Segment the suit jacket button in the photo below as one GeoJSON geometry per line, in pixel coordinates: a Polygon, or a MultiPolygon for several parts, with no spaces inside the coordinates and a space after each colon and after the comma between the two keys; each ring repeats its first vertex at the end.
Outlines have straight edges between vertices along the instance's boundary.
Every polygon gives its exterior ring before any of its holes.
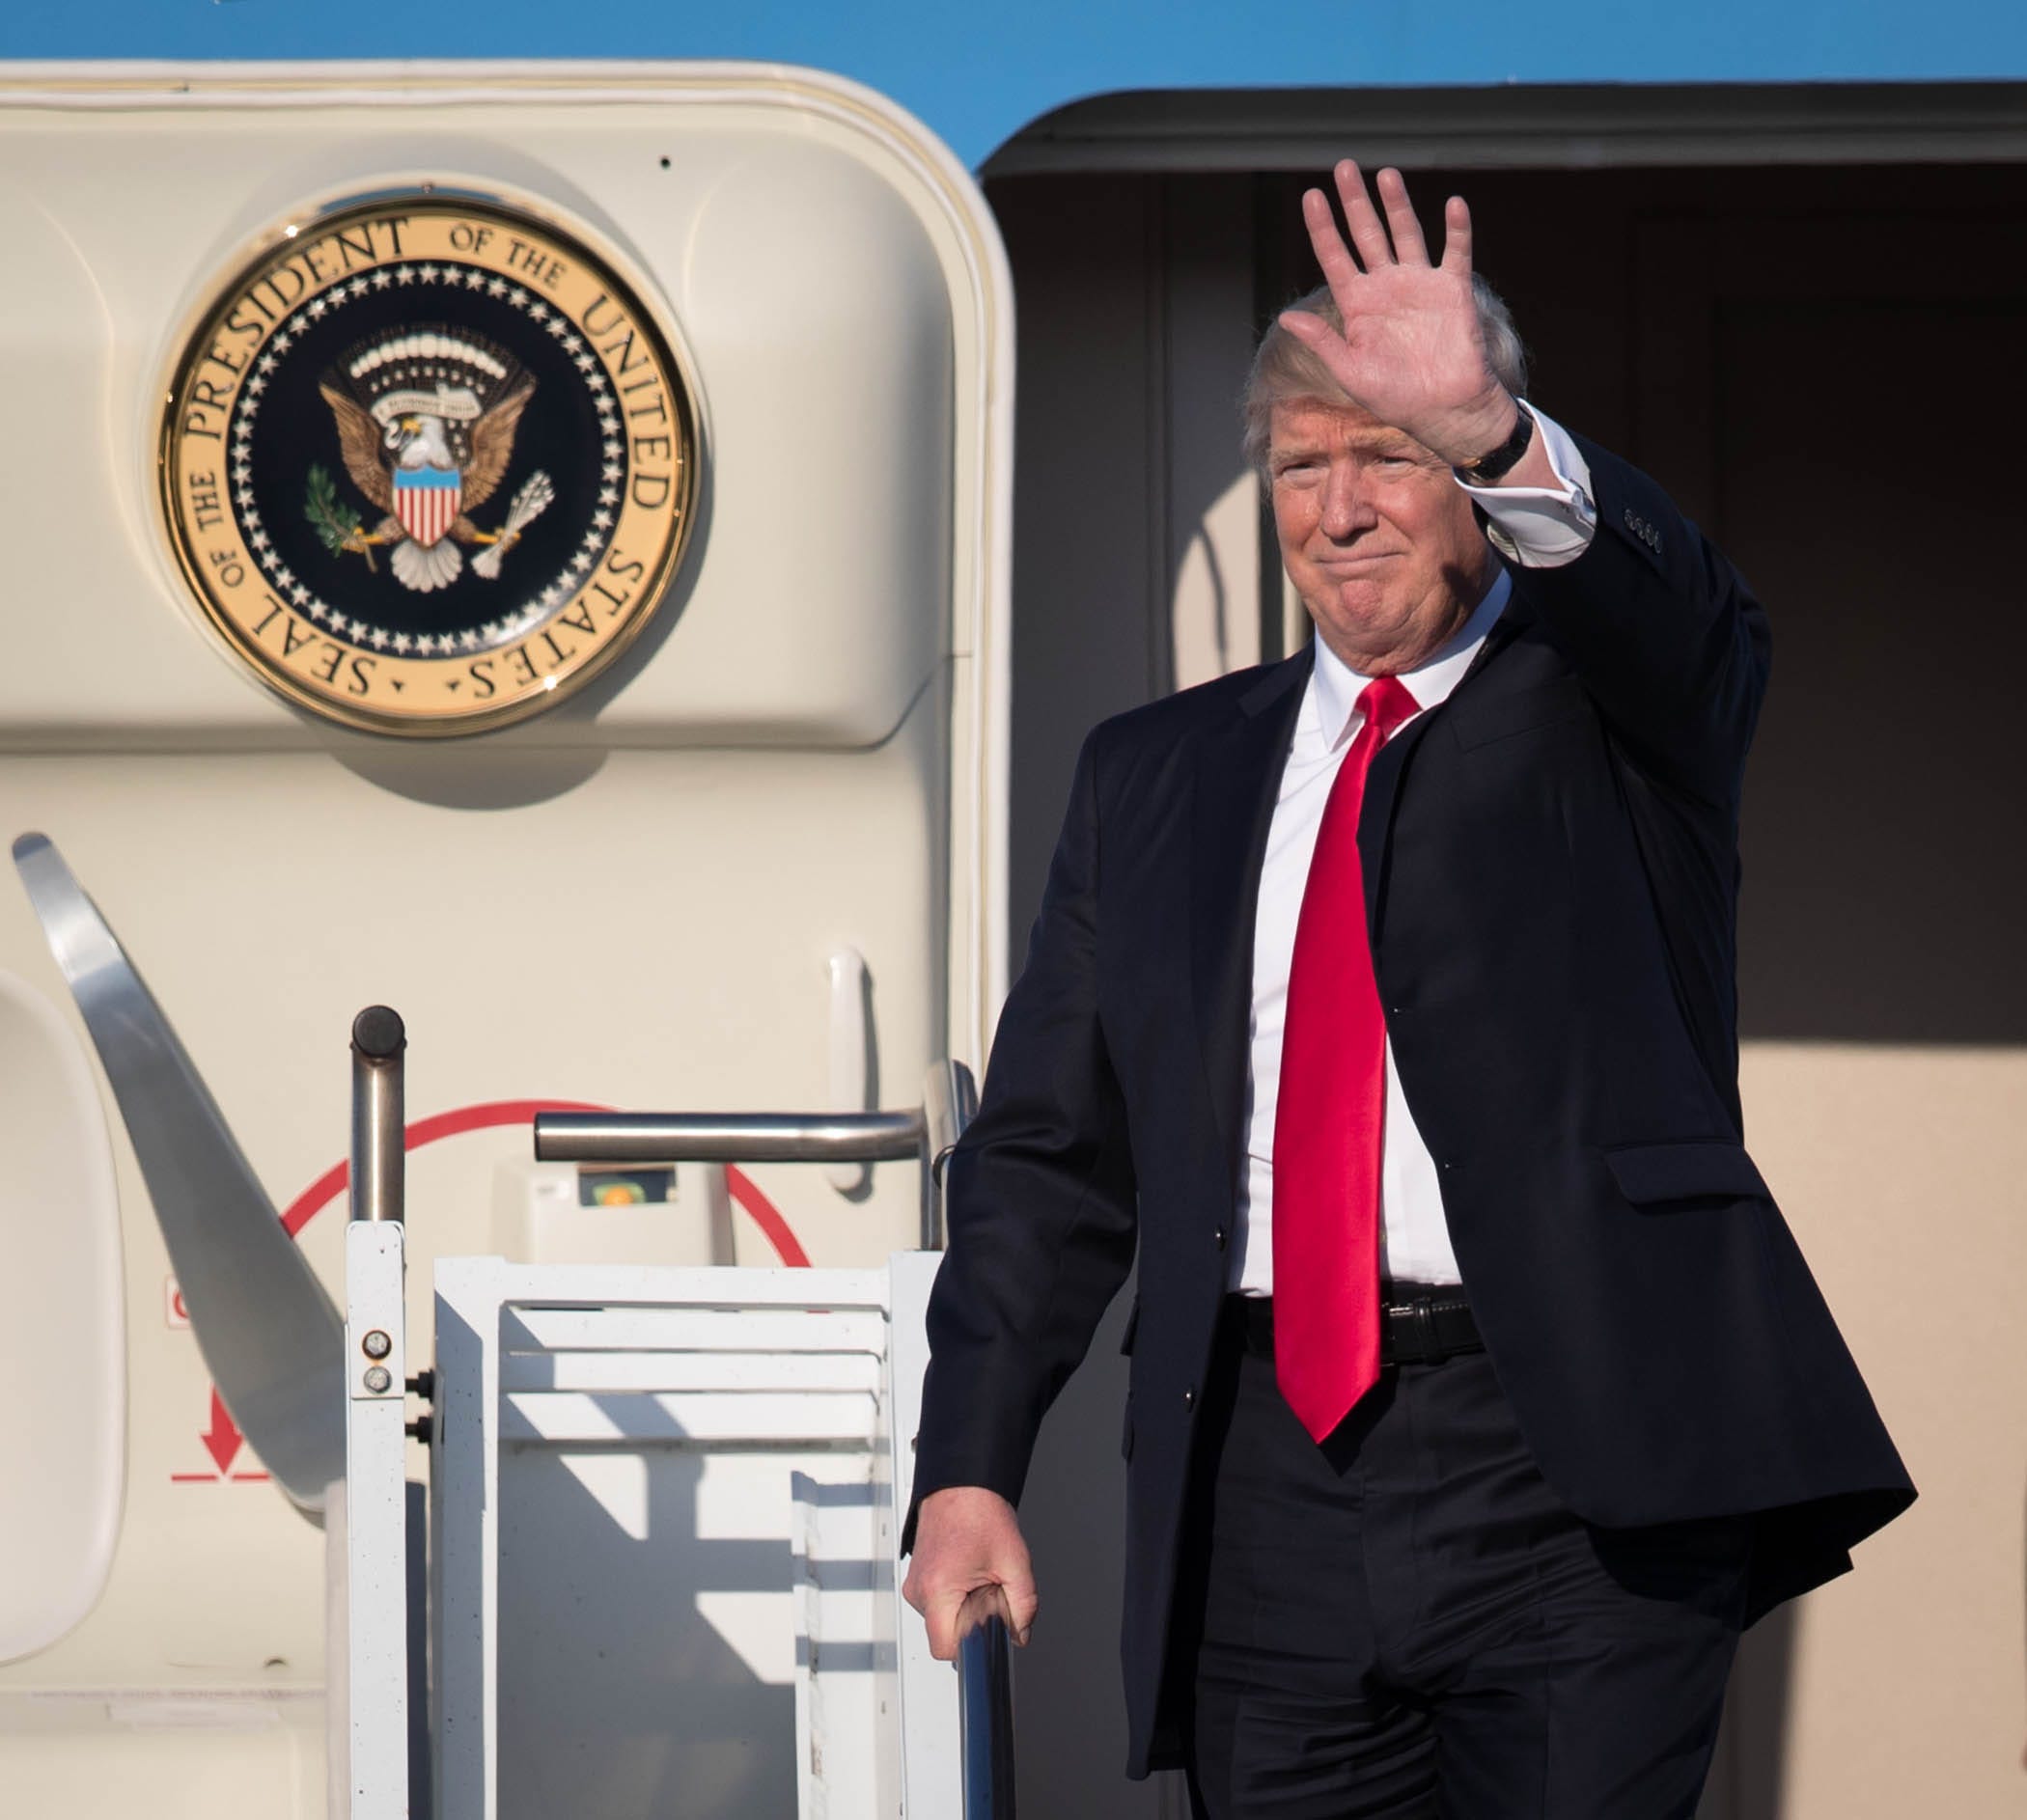
{"type": "Polygon", "coordinates": [[[1638,520],[1631,508],[1627,506],[1623,512],[1624,521],[1629,529],[1637,527],[1638,520]]]}
{"type": "Polygon", "coordinates": [[[1223,1252],[1227,1246],[1227,1231],[1221,1227],[1214,1231],[1214,1242],[1217,1250],[1223,1252]]]}
{"type": "Polygon", "coordinates": [[[1186,1410],[1192,1410],[1195,1402],[1195,1393],[1194,1387],[1184,1389],[1182,1399],[1186,1410]]]}

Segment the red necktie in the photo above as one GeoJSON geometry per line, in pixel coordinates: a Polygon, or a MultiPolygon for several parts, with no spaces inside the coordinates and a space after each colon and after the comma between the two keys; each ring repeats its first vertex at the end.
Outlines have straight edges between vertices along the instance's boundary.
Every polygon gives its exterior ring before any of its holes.
{"type": "Polygon", "coordinates": [[[1326,803],[1300,907],[1289,982],[1273,1148],[1272,1235],[1276,1378],[1285,1398],[1314,1439],[1327,1436],[1377,1379],[1379,1367],[1378,1239],[1380,1173],[1385,1100],[1385,1027],[1371,951],[1357,836],[1365,783],[1375,753],[1419,705],[1397,677],[1370,681],[1358,699],[1365,720],[1339,769],[1326,803]]]}

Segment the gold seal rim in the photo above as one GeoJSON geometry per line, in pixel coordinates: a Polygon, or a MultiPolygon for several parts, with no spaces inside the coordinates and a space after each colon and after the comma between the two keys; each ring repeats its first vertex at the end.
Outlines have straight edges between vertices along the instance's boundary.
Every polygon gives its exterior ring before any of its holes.
{"type": "MultiPolygon", "coordinates": [[[[403,741],[457,739],[490,733],[554,711],[610,671],[663,615],[679,572],[690,552],[705,450],[697,383],[684,342],[654,297],[652,281],[595,230],[554,205],[452,179],[416,179],[377,185],[280,216],[255,234],[188,312],[163,368],[153,491],[159,526],[185,593],[236,669],[290,706],[324,725],[403,741]],[[227,317],[284,250],[403,207],[434,214],[479,214],[535,231],[590,269],[647,333],[670,400],[676,478],[662,550],[623,620],[548,688],[529,682],[508,703],[460,714],[388,712],[344,701],[292,676],[255,643],[208,586],[177,499],[179,418],[189,386],[227,317]]],[[[580,590],[526,636],[536,636],[585,597],[580,590]]],[[[236,508],[231,517],[235,536],[245,545],[236,508]]]]}

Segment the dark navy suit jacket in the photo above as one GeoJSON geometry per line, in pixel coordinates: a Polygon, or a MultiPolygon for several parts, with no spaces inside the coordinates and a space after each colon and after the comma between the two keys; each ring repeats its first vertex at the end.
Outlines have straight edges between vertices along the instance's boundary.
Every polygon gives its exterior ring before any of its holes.
{"type": "MultiPolygon", "coordinates": [[[[1912,1485],[1743,1139],[1736,1078],[1735,947],[1739,789],[1768,668],[1765,617],[1731,565],[1641,473],[1586,442],[1599,521],[1592,547],[1567,567],[1514,570],[1512,603],[1452,697],[1390,741],[1371,771],[1359,834],[1375,966],[1402,1085],[1435,1162],[1455,1251],[1495,1368],[1546,1480],[1577,1514],[1605,1527],[1757,1512],[1752,1615],[1848,1566],[1847,1548],[1912,1501],[1912,1485]]],[[[1240,1169],[1256,899],[1267,832],[1311,660],[1307,653],[1165,699],[1101,725],[1086,740],[1025,967],[1003,1010],[977,1119],[950,1162],[949,1247],[930,1306],[930,1365],[914,1492],[978,1484],[1018,1500],[1040,1422],[1139,1254],[1126,1432],[1128,1526],[1124,1646],[1133,1775],[1174,1761],[1178,1739],[1161,1695],[1192,1437],[1222,1295],[1240,1169]]]]}

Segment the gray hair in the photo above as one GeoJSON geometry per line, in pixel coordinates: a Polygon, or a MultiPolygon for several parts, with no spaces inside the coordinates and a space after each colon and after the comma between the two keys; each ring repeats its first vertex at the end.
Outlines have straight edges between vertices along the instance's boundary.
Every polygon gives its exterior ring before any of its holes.
{"type": "MultiPolygon", "coordinates": [[[[1329,404],[1347,404],[1352,401],[1314,352],[1282,326],[1277,316],[1258,345],[1240,401],[1245,459],[1263,474],[1274,404],[1295,399],[1315,400],[1329,404]]],[[[1525,395],[1527,382],[1527,353],[1505,303],[1481,274],[1472,274],[1480,333],[1493,376],[1516,399],[1525,395]]],[[[1316,316],[1341,333],[1344,318],[1326,285],[1295,300],[1288,308],[1316,316]]]]}

